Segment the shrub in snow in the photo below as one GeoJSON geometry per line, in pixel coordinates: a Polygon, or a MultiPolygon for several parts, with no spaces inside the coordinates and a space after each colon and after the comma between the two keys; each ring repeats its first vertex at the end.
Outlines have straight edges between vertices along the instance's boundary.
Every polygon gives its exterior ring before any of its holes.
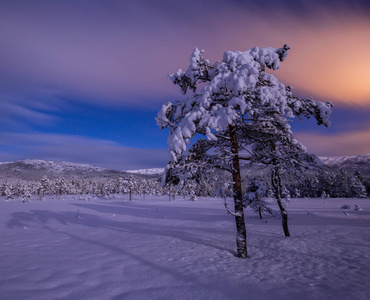
{"type": "Polygon", "coordinates": [[[341,209],[351,209],[351,206],[347,204],[346,204],[342,206],[341,209]]]}
{"type": "Polygon", "coordinates": [[[14,197],[12,190],[12,186],[8,187],[10,186],[7,186],[4,192],[7,199],[10,200],[8,199],[13,199],[14,197]]]}
{"type": "Polygon", "coordinates": [[[252,179],[252,180],[246,191],[246,192],[243,197],[243,202],[245,207],[250,206],[254,211],[258,212],[260,219],[262,219],[262,212],[266,212],[270,214],[272,216],[276,215],[276,211],[275,213],[269,206],[271,204],[268,200],[267,196],[268,188],[256,179],[252,179]]]}
{"type": "Polygon", "coordinates": [[[359,205],[355,204],[354,205],[354,210],[357,211],[362,211],[362,209],[359,205]]]}
{"type": "Polygon", "coordinates": [[[300,198],[301,196],[300,190],[296,188],[295,187],[292,195],[294,198],[300,198]]]}
{"type": "Polygon", "coordinates": [[[282,198],[284,198],[286,202],[290,202],[290,197],[291,199],[290,193],[286,186],[283,186],[282,191],[282,198]]]}

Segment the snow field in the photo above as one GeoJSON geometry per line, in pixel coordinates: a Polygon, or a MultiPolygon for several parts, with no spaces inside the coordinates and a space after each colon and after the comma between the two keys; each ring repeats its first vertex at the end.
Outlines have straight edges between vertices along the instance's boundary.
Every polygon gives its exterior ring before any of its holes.
{"type": "Polygon", "coordinates": [[[242,299],[370,299],[370,290],[367,281],[370,276],[370,232],[370,199],[294,199],[288,204],[291,238],[284,238],[279,219],[267,218],[261,221],[253,211],[246,209],[246,219],[249,259],[243,260],[235,257],[235,226],[233,217],[226,214],[222,199],[204,198],[194,202],[180,199],[169,202],[167,197],[148,197],[144,200],[137,197],[130,203],[124,199],[80,201],[68,198],[64,200],[48,199],[41,201],[33,199],[28,203],[0,200],[0,232],[1,236],[0,253],[0,299],[242,299]],[[346,216],[341,208],[343,204],[359,205],[363,211],[346,210],[346,216]]]}

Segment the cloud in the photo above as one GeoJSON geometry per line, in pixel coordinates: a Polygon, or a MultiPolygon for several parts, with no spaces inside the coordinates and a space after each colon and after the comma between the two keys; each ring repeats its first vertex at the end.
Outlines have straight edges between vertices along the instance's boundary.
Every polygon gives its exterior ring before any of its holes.
{"type": "Polygon", "coordinates": [[[369,67],[370,24],[368,11],[355,7],[362,3],[356,0],[349,5],[344,2],[318,4],[318,2],[288,1],[277,4],[273,0],[260,4],[256,1],[208,1],[186,2],[160,1],[153,5],[151,1],[98,1],[78,2],[32,1],[26,2],[9,1],[0,3],[0,37],[2,41],[0,52],[0,62],[2,66],[0,88],[7,91],[28,93],[34,88],[54,90],[65,96],[83,101],[97,101],[110,105],[157,105],[166,97],[178,95],[178,91],[166,78],[166,74],[188,66],[188,57],[195,46],[206,49],[206,55],[213,60],[220,60],[224,50],[245,50],[255,45],[280,47],[287,42],[293,49],[277,74],[284,82],[292,84],[298,92],[352,104],[368,105],[370,101],[369,67]]]}
{"type": "MultiPolygon", "coordinates": [[[[14,1],[0,2],[0,104],[1,116],[0,159],[5,160],[28,158],[54,159],[90,163],[112,167],[127,168],[158,166],[167,163],[167,150],[144,150],[126,147],[104,139],[100,140],[78,136],[35,133],[13,133],[9,131],[27,132],[39,130],[74,132],[66,125],[73,117],[89,124],[83,127],[85,133],[94,131],[98,123],[85,116],[76,116],[77,102],[83,102],[93,110],[106,106],[106,111],[125,108],[155,111],[162,103],[180,96],[179,89],[167,79],[167,73],[188,68],[190,54],[195,46],[205,50],[205,56],[213,62],[221,59],[225,50],[246,50],[256,45],[262,47],[280,47],[286,43],[291,47],[290,54],[275,74],[283,83],[292,85],[299,96],[313,96],[319,100],[332,100],[337,106],[370,107],[370,57],[367,52],[370,47],[370,7],[367,0],[339,1],[303,1],[296,0],[276,1],[272,0],[188,1],[165,0],[153,2],[148,0],[124,1],[14,1]]],[[[369,153],[366,131],[355,131],[352,137],[350,132],[329,137],[310,134],[301,134],[309,148],[321,155],[331,155],[351,153],[369,153]]],[[[360,124],[358,115],[345,113],[343,122],[337,118],[336,124],[346,124],[337,131],[352,130],[360,124]]],[[[141,139],[146,141],[139,129],[144,124],[139,114],[133,131],[141,139]]],[[[335,108],[333,114],[333,128],[336,114],[335,108]]]]}
{"type": "Polygon", "coordinates": [[[44,134],[37,134],[7,133],[0,136],[0,161],[12,161],[30,158],[73,162],[80,163],[85,163],[113,169],[123,170],[158,167],[164,167],[169,159],[168,149],[144,149],[124,147],[117,143],[107,140],[93,139],[79,136],[44,134]]]}
{"type": "Polygon", "coordinates": [[[42,112],[29,108],[23,106],[16,103],[12,103],[4,101],[0,101],[0,109],[2,113],[2,118],[0,119],[0,123],[3,128],[11,128],[24,129],[31,124],[32,125],[38,125],[47,126],[58,121],[60,118],[53,116],[48,113],[42,112]]]}
{"type": "Polygon", "coordinates": [[[370,154],[370,128],[365,130],[360,130],[352,132],[341,133],[329,136],[325,135],[314,134],[306,133],[300,133],[296,134],[296,138],[306,146],[308,150],[308,152],[313,153],[319,156],[347,156],[363,154],[370,154]]]}

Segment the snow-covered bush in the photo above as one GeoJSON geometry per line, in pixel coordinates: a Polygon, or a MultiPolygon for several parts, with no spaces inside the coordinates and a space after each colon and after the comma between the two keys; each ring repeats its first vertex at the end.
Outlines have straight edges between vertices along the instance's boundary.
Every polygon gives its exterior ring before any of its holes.
{"type": "Polygon", "coordinates": [[[359,205],[355,204],[354,205],[354,210],[357,211],[362,211],[362,209],[359,205]]]}
{"type": "Polygon", "coordinates": [[[253,179],[248,187],[246,192],[243,197],[243,202],[245,207],[250,206],[254,211],[258,212],[260,219],[262,219],[262,212],[266,212],[272,216],[276,215],[276,213],[270,206],[271,204],[269,198],[267,198],[267,194],[268,190],[267,187],[256,179],[253,179]]]}

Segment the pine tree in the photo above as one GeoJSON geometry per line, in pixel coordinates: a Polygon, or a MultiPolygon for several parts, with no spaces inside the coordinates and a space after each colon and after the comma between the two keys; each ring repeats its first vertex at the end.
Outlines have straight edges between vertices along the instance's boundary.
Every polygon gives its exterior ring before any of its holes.
{"type": "Polygon", "coordinates": [[[267,195],[268,191],[267,187],[255,178],[254,177],[249,185],[243,198],[244,205],[245,207],[250,206],[254,211],[258,212],[260,219],[262,219],[262,212],[267,212],[271,215],[275,215],[273,211],[269,206],[270,203],[267,200],[267,195]]]}
{"type": "Polygon", "coordinates": [[[314,116],[319,124],[329,125],[329,119],[332,104],[313,101],[311,98],[300,99],[292,94],[292,88],[281,83],[272,75],[265,72],[265,68],[278,69],[288,54],[289,47],[285,45],[280,49],[255,47],[245,52],[233,51],[226,51],[221,63],[211,64],[209,60],[204,59],[204,51],[194,50],[190,58],[190,66],[185,72],[181,70],[169,76],[170,80],[181,88],[182,94],[192,93],[187,99],[174,103],[169,102],[162,107],[156,119],[159,128],[170,128],[168,143],[172,162],[176,165],[186,160],[186,155],[191,155],[193,162],[227,171],[231,174],[233,185],[234,213],[237,231],[237,252],[239,257],[246,258],[247,253],[240,166],[240,159],[252,159],[248,153],[250,146],[254,145],[253,162],[266,163],[273,166],[272,181],[278,203],[281,203],[281,186],[280,173],[284,166],[297,165],[297,159],[302,159],[303,155],[291,155],[285,159],[284,155],[296,151],[304,152],[304,147],[293,138],[287,121],[295,115],[308,117],[314,116]],[[184,154],[192,138],[201,135],[208,139],[199,139],[190,147],[189,154],[184,154]],[[197,92],[198,83],[206,83],[198,94],[197,92]],[[267,153],[269,158],[265,159],[267,153]]]}
{"type": "Polygon", "coordinates": [[[44,200],[45,198],[46,193],[47,193],[49,188],[50,182],[46,175],[42,177],[39,188],[39,200],[44,200]]]}
{"type": "Polygon", "coordinates": [[[333,197],[340,198],[344,198],[349,196],[350,192],[349,193],[348,177],[348,173],[346,172],[342,169],[340,169],[336,175],[331,189],[331,193],[333,197]]]}
{"type": "Polygon", "coordinates": [[[349,192],[351,197],[354,198],[367,198],[367,193],[363,178],[360,172],[358,171],[356,171],[353,177],[352,175],[349,180],[349,192]]]}
{"type": "Polygon", "coordinates": [[[31,192],[30,188],[26,185],[23,190],[23,193],[21,201],[23,203],[29,202],[31,197],[31,192]]]}

